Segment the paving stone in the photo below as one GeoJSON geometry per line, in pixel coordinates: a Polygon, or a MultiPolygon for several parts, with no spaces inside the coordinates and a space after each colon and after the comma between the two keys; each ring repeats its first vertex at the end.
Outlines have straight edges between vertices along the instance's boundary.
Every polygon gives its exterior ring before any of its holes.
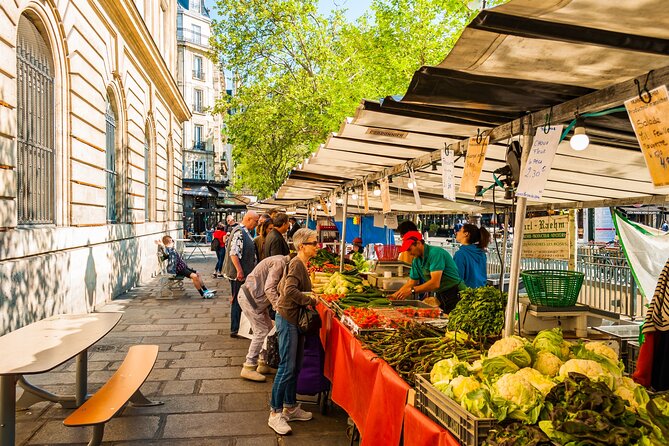
{"type": "Polygon", "coordinates": [[[263,383],[253,382],[239,378],[235,378],[233,379],[219,379],[203,380],[199,392],[203,394],[208,394],[212,393],[217,394],[244,393],[256,393],[260,391],[264,391],[271,390],[271,379],[263,383]]]}
{"type": "Polygon", "coordinates": [[[168,414],[187,413],[210,412],[218,411],[221,404],[221,397],[217,395],[172,395],[170,396],[166,395],[158,399],[165,404],[157,406],[141,407],[127,406],[123,411],[123,416],[137,416],[145,414],[168,414]]]}
{"type": "Polygon", "coordinates": [[[215,413],[193,414],[183,414],[168,415],[163,438],[196,438],[216,436],[225,436],[234,437],[242,435],[252,436],[265,433],[270,429],[267,425],[268,412],[260,412],[215,413]]]}
{"type": "Polygon", "coordinates": [[[164,387],[160,393],[163,395],[179,395],[192,394],[195,392],[195,388],[196,380],[178,380],[176,381],[166,381],[164,387]]]}
{"type": "MultiPolygon", "coordinates": [[[[277,446],[281,444],[277,440],[278,435],[274,434],[274,435],[255,436],[249,437],[237,437],[235,441],[235,446],[277,446]]],[[[311,443],[316,444],[326,445],[328,443],[311,443]]]]}
{"type": "Polygon", "coordinates": [[[214,350],[201,350],[197,351],[189,351],[185,352],[184,357],[184,359],[205,359],[214,358],[214,350]]]}
{"type": "Polygon", "coordinates": [[[227,358],[215,358],[211,357],[199,358],[191,358],[185,359],[180,359],[171,361],[168,368],[192,368],[213,367],[217,367],[219,368],[227,366],[229,362],[227,358]]]}
{"type": "MultiPolygon", "coordinates": [[[[192,439],[162,439],[157,441],[149,441],[143,440],[139,442],[123,442],[115,443],[114,446],[194,446],[192,439]]],[[[196,446],[236,446],[234,438],[228,438],[220,437],[218,438],[201,438],[197,440],[196,446]]],[[[262,446],[263,442],[257,445],[262,446]]]]}
{"type": "MultiPolygon", "coordinates": [[[[204,315],[200,318],[181,318],[163,319],[159,319],[154,322],[158,325],[163,324],[175,324],[179,323],[188,324],[192,324],[209,323],[213,322],[213,318],[209,316],[204,315]]],[[[188,325],[191,327],[192,329],[192,325],[188,325]]]]}
{"type": "Polygon", "coordinates": [[[196,341],[196,336],[190,336],[172,335],[174,336],[146,337],[143,339],[143,343],[148,344],[161,344],[172,345],[186,343],[191,343],[196,341]]]}
{"type": "Polygon", "coordinates": [[[193,343],[176,343],[171,346],[171,350],[174,351],[185,351],[198,350],[202,347],[200,343],[191,342],[193,343]]]}
{"type": "Polygon", "coordinates": [[[180,375],[180,379],[188,380],[191,379],[202,379],[204,380],[230,378],[238,378],[241,371],[238,367],[194,367],[184,369],[180,375]]]}
{"type": "Polygon", "coordinates": [[[270,400],[270,392],[264,391],[264,392],[239,394],[235,393],[229,394],[224,396],[223,409],[225,412],[248,411],[257,411],[264,410],[269,412],[270,408],[269,404],[270,400]]]}
{"type": "Polygon", "coordinates": [[[201,329],[187,330],[171,331],[167,332],[166,336],[199,336],[214,335],[219,334],[219,328],[215,329],[201,329]]]}
{"type": "MultiPolygon", "coordinates": [[[[158,430],[159,422],[159,417],[155,416],[135,416],[131,417],[115,417],[105,426],[104,441],[134,440],[145,439],[153,439],[158,430]]],[[[49,421],[39,430],[35,436],[27,443],[31,445],[52,444],[88,443],[92,435],[92,428],[86,427],[78,428],[66,427],[59,421],[49,421]]]]}

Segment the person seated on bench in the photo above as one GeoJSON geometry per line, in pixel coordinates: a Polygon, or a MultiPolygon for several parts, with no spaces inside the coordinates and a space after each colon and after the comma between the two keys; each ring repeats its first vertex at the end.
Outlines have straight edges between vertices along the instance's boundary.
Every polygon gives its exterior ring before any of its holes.
{"type": "Polygon", "coordinates": [[[174,241],[171,236],[166,235],[160,240],[155,241],[164,251],[163,259],[168,261],[167,272],[177,276],[186,277],[191,279],[195,287],[203,298],[207,299],[214,298],[216,291],[207,289],[200,275],[194,270],[188,267],[188,266],[175,249],[174,241]]]}

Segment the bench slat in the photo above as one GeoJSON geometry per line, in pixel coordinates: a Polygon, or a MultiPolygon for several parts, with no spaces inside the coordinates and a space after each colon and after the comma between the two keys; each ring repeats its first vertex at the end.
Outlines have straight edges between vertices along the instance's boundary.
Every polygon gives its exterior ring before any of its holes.
{"type": "Polygon", "coordinates": [[[122,364],[106,384],[73,413],[64,420],[65,426],[84,426],[105,423],[111,419],[142,385],[150,373],[156,361],[159,349],[158,345],[137,345],[131,347],[122,364]]]}

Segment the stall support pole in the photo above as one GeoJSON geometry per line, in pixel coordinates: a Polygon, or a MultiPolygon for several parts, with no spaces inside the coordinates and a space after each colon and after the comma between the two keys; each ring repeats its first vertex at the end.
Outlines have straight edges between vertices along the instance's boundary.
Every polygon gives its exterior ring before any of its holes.
{"type": "Polygon", "coordinates": [[[343,273],[344,269],[344,260],[346,252],[345,253],[346,242],[347,216],[348,193],[346,192],[343,197],[343,202],[342,213],[343,217],[342,224],[342,230],[340,248],[340,273],[343,273]]]}
{"type": "Polygon", "coordinates": [[[504,214],[504,229],[502,241],[502,246],[500,262],[500,267],[499,288],[501,292],[504,292],[504,287],[506,264],[507,245],[508,239],[509,215],[509,209],[505,207],[504,214]]]}
{"type": "MultiPolygon", "coordinates": [[[[518,297],[520,265],[521,267],[522,244],[524,233],[524,223],[527,205],[527,199],[523,197],[518,197],[515,214],[515,221],[513,237],[512,254],[510,266],[510,279],[508,297],[506,311],[504,335],[506,337],[513,335],[518,297]]],[[[533,141],[533,131],[531,115],[526,115],[524,122],[524,130],[521,169],[523,173],[530,152],[533,141]]]]}
{"type": "Polygon", "coordinates": [[[569,252],[568,269],[576,272],[577,266],[577,230],[576,210],[570,208],[569,213],[569,225],[570,229],[569,242],[570,254],[569,252]]]}

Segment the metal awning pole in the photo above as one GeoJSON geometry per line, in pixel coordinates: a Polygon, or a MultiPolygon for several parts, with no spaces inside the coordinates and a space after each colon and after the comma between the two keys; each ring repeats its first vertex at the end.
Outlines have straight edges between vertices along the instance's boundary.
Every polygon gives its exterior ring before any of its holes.
{"type": "Polygon", "coordinates": [[[504,228],[502,242],[502,247],[500,259],[501,264],[499,281],[499,288],[502,293],[504,291],[504,287],[506,264],[506,260],[508,237],[509,215],[509,211],[508,207],[505,207],[504,212],[504,228]]]}
{"type": "MultiPolygon", "coordinates": [[[[510,266],[510,277],[509,290],[506,310],[504,336],[511,336],[514,331],[514,326],[518,296],[522,250],[522,244],[524,232],[524,223],[527,205],[527,199],[523,197],[518,197],[516,208],[511,261],[510,266]]],[[[521,173],[524,170],[531,148],[533,141],[533,131],[531,115],[526,115],[524,122],[523,146],[521,159],[521,173]]]]}
{"type": "Polygon", "coordinates": [[[343,203],[342,212],[343,216],[342,225],[342,229],[340,247],[340,272],[344,272],[344,262],[346,242],[347,214],[348,195],[348,191],[345,191],[343,195],[343,203]]]}

